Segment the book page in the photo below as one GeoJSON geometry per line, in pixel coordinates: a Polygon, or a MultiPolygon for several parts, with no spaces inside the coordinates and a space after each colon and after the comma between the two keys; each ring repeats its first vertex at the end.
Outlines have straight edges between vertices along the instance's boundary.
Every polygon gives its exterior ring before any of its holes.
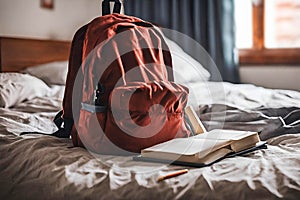
{"type": "Polygon", "coordinates": [[[178,138],[159,144],[146,149],[142,150],[142,153],[153,152],[159,152],[176,154],[181,155],[193,155],[198,154],[205,155],[215,150],[224,146],[228,145],[230,142],[223,140],[208,140],[199,138],[199,139],[192,137],[188,138],[178,138]]]}
{"type": "Polygon", "coordinates": [[[246,137],[257,134],[257,132],[246,131],[230,130],[216,129],[208,132],[193,136],[193,138],[201,139],[220,140],[240,140],[246,137]]]}

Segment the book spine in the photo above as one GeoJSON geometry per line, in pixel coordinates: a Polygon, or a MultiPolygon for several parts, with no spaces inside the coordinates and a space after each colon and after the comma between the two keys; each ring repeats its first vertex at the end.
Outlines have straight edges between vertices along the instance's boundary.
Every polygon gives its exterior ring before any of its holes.
{"type": "Polygon", "coordinates": [[[207,132],[204,126],[194,110],[191,106],[187,106],[185,109],[185,114],[186,114],[188,119],[190,123],[189,123],[195,135],[196,134],[200,134],[206,132],[207,132]]]}

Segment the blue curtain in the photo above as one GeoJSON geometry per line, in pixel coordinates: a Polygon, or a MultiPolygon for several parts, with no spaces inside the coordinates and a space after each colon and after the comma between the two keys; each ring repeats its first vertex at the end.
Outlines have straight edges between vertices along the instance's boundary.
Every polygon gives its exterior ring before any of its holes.
{"type": "MultiPolygon", "coordinates": [[[[235,34],[234,11],[234,0],[124,0],[125,14],[136,16],[165,28],[176,30],[189,36],[201,44],[210,55],[216,64],[223,80],[235,83],[239,83],[238,64],[238,59],[237,52],[235,49],[235,34]]],[[[188,43],[182,42],[183,48],[196,58],[197,51],[193,50],[188,43]]],[[[217,69],[208,68],[212,75],[211,80],[215,81],[220,79],[214,71],[217,69]]]]}

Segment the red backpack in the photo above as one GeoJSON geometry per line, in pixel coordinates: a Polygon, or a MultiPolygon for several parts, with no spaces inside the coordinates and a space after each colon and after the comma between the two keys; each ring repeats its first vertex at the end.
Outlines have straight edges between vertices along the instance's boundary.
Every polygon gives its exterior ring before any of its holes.
{"type": "MultiPolygon", "coordinates": [[[[67,137],[71,135],[74,146],[80,146],[101,154],[118,154],[139,153],[141,149],[178,137],[187,137],[189,133],[184,122],[184,108],[187,102],[188,90],[187,88],[173,82],[172,61],[170,52],[161,32],[150,23],[137,18],[114,13],[108,15],[109,1],[104,0],[102,5],[104,15],[95,19],[78,30],[73,38],[69,61],[69,67],[63,103],[63,111],[58,114],[55,121],[59,129],[54,135],[60,137],[67,137]]],[[[120,8],[119,0],[115,5],[114,12],[119,12],[120,8]]]]}

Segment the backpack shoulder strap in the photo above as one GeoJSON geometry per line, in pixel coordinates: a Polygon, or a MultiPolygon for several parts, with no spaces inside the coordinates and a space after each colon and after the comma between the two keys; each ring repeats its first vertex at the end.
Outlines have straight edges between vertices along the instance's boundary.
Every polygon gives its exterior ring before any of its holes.
{"type": "Polygon", "coordinates": [[[63,110],[62,110],[58,112],[53,121],[55,121],[54,122],[58,128],[58,130],[51,135],[61,138],[69,138],[71,133],[72,127],[74,123],[73,119],[71,118],[63,118],[63,110]]]}

